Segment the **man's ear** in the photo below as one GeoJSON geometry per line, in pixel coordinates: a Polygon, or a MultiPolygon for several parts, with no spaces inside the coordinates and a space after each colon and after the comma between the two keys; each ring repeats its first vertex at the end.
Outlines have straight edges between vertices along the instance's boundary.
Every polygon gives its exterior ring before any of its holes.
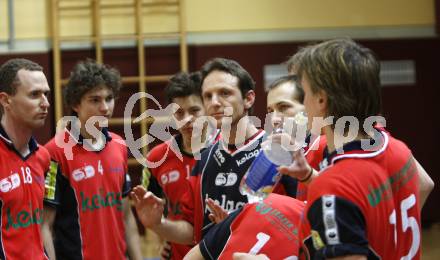
{"type": "Polygon", "coordinates": [[[255,101],[255,92],[254,90],[250,90],[245,94],[244,99],[244,105],[246,110],[249,110],[253,105],[255,101]]]}
{"type": "Polygon", "coordinates": [[[79,108],[79,104],[75,105],[71,107],[72,111],[73,111],[78,114],[79,108]]]}
{"type": "Polygon", "coordinates": [[[9,106],[10,102],[9,94],[8,94],[5,92],[0,92],[0,102],[1,106],[5,109],[9,106]]]}
{"type": "Polygon", "coordinates": [[[323,114],[327,114],[326,113],[328,106],[328,97],[324,90],[320,90],[316,93],[317,97],[317,104],[319,108],[320,112],[321,110],[323,114]]]}

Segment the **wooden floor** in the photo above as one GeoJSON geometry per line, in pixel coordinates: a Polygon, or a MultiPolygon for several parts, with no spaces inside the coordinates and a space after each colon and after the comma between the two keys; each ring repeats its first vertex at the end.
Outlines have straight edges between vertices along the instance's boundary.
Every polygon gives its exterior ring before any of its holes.
{"type": "Polygon", "coordinates": [[[424,229],[422,232],[422,259],[425,260],[439,260],[440,258],[440,223],[439,223],[432,225],[431,229],[424,229]]]}
{"type": "MultiPolygon", "coordinates": [[[[440,223],[432,225],[431,229],[422,229],[422,260],[440,260],[440,223]]],[[[159,259],[158,253],[159,243],[158,237],[152,232],[148,231],[145,236],[141,236],[142,244],[142,251],[145,259],[159,259]]]]}

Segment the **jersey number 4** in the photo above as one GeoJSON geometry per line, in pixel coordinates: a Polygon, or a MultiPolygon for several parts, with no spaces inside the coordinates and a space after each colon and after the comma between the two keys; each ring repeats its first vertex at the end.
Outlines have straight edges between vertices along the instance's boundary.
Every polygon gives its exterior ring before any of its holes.
{"type": "MultiPolygon", "coordinates": [[[[412,231],[412,244],[410,249],[407,255],[401,257],[401,260],[410,260],[416,255],[420,245],[420,231],[419,226],[415,217],[408,216],[408,210],[413,207],[416,203],[416,198],[414,194],[412,194],[405,199],[401,201],[400,206],[402,225],[402,231],[405,232],[410,228],[412,231]]],[[[397,246],[397,242],[398,243],[397,239],[396,214],[396,210],[393,210],[389,217],[390,224],[394,225],[394,241],[397,246]]]]}

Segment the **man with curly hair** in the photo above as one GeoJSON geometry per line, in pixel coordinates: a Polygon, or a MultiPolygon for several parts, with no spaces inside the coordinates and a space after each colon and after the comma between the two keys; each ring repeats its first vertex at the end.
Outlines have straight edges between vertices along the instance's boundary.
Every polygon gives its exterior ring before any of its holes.
{"type": "Polygon", "coordinates": [[[66,128],[46,144],[52,158],[50,170],[46,178],[47,190],[45,198],[45,214],[43,228],[45,247],[51,259],[83,259],[126,259],[127,252],[131,259],[142,259],[138,233],[127,195],[132,187],[127,170],[127,148],[122,138],[107,130],[108,121],[113,112],[115,101],[121,86],[121,79],[118,71],[105,65],[99,64],[91,60],[87,60],[76,65],[64,90],[64,99],[74,118],[66,128]],[[74,144],[68,149],[62,145],[74,144]]]}

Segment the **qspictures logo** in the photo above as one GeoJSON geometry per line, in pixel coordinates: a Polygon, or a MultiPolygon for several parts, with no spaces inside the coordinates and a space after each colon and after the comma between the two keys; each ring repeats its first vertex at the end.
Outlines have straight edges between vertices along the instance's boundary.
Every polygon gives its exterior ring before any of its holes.
{"type": "Polygon", "coordinates": [[[13,213],[9,207],[6,210],[7,221],[6,226],[6,230],[9,230],[11,228],[15,229],[26,228],[34,224],[40,225],[42,223],[43,219],[43,209],[41,208],[32,209],[32,204],[30,203],[28,209],[24,209],[20,211],[16,214],[13,213]]]}

